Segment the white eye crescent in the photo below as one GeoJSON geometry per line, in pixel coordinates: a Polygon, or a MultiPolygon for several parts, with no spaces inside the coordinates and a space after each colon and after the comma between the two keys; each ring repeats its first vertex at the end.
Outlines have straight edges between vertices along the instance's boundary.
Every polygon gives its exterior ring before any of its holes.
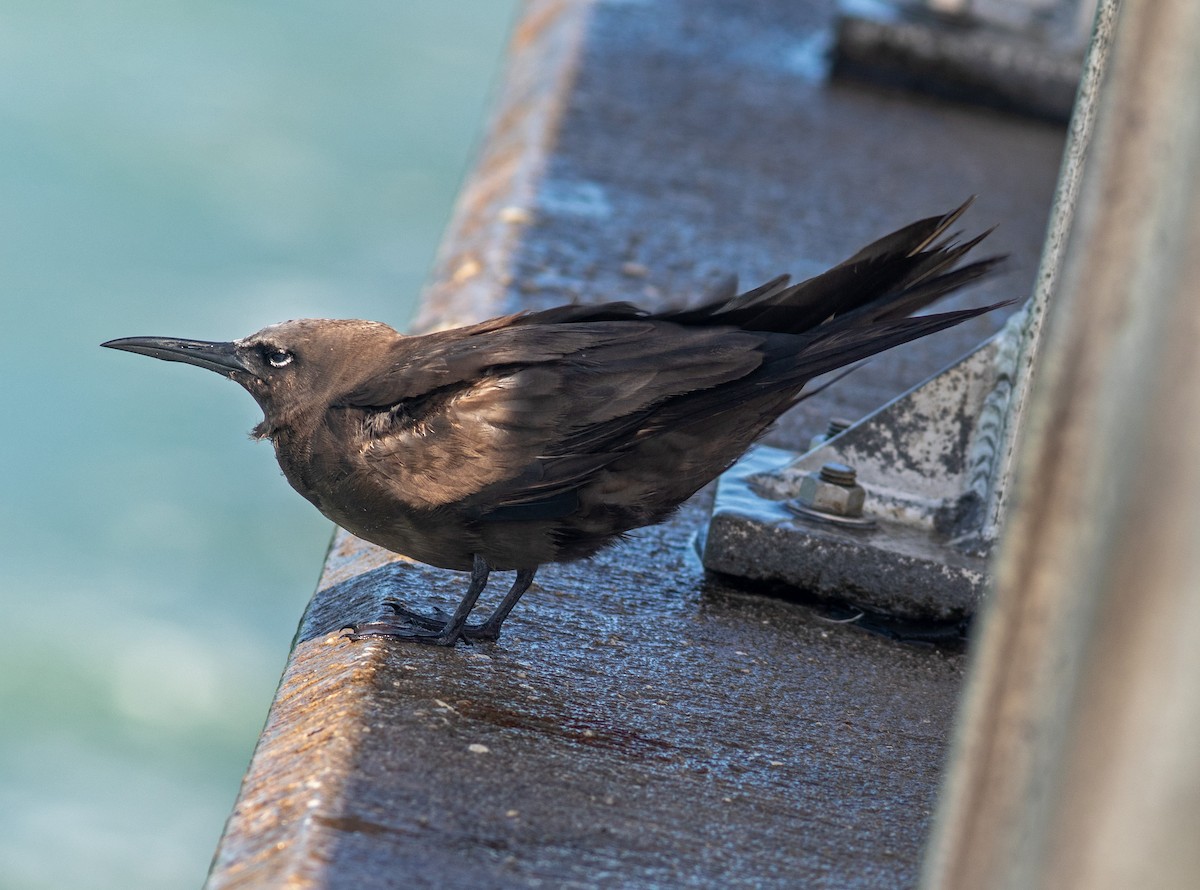
{"type": "Polygon", "coordinates": [[[287,351],[279,349],[272,349],[266,353],[267,362],[273,367],[280,368],[285,367],[293,361],[294,355],[287,351]]]}

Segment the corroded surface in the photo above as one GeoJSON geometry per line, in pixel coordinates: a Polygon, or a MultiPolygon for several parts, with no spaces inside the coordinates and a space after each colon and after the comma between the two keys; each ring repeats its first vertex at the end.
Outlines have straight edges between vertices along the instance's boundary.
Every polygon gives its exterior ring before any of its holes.
{"type": "MultiPolygon", "coordinates": [[[[801,606],[732,591],[701,571],[693,543],[706,515],[702,496],[675,519],[586,564],[545,568],[495,644],[437,650],[385,640],[351,643],[337,634],[342,625],[377,617],[385,599],[449,605],[466,578],[393,559],[346,536],[336,540],[214,864],[210,887],[781,886],[889,888],[913,884],[960,678],[961,657],[900,645],[824,619],[801,606]]],[[[822,58],[832,34],[833,3],[786,0],[620,2],[530,1],[490,135],[452,223],[421,323],[429,326],[574,299],[691,300],[717,275],[736,271],[748,284],[787,270],[803,275],[842,258],[884,230],[981,194],[968,226],[1002,222],[993,249],[1013,252],[1012,274],[965,298],[971,302],[1023,294],[1032,278],[1062,137],[1057,129],[921,100],[906,100],[825,81],[822,58]]],[[[981,321],[879,361],[798,409],[778,436],[806,439],[833,415],[857,418],[944,365],[995,327],[998,321],[981,321]]]]}

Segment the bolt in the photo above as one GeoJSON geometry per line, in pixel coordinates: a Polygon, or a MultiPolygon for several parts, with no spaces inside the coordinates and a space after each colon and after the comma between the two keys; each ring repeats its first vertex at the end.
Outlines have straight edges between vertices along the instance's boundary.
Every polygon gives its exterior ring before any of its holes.
{"type": "Polygon", "coordinates": [[[853,422],[843,418],[830,418],[825,435],[827,439],[832,438],[849,428],[853,422]]]}
{"type": "Polygon", "coordinates": [[[802,478],[798,494],[794,502],[790,505],[793,511],[810,518],[856,527],[869,527],[874,525],[874,521],[863,517],[863,508],[865,501],[865,489],[856,482],[856,472],[853,467],[840,463],[830,462],[822,466],[819,471],[810,472],[802,478]]]}
{"type": "Polygon", "coordinates": [[[831,418],[824,433],[816,435],[810,440],[809,449],[811,450],[816,448],[843,432],[851,426],[853,422],[842,418],[831,418]]]}

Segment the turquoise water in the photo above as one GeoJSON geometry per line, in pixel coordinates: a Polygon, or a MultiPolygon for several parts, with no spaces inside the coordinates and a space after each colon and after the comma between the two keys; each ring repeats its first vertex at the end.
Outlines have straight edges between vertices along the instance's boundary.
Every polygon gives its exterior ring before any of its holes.
{"type": "Polygon", "coordinates": [[[239,388],[204,371],[99,349],[100,340],[143,333],[228,340],[287,317],[369,317],[403,326],[410,315],[480,128],[514,10],[514,0],[291,2],[5,2],[0,10],[0,331],[0,598],[5,644],[0,652],[0,883],[6,888],[172,888],[199,886],[268,706],[297,621],[315,583],[331,527],[285,485],[268,446],[247,440],[257,409],[239,388]]]}

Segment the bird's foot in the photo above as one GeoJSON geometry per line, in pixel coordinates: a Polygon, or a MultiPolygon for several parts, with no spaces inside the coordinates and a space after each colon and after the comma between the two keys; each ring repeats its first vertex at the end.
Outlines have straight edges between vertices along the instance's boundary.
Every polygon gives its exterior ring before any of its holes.
{"type": "Polygon", "coordinates": [[[453,646],[462,635],[461,633],[446,633],[451,615],[435,607],[435,615],[429,616],[412,611],[390,601],[386,605],[395,614],[376,621],[343,627],[343,635],[353,642],[373,637],[387,637],[441,646],[453,646]]]}
{"type": "Polygon", "coordinates": [[[472,624],[464,626],[462,633],[463,638],[472,642],[494,642],[500,638],[499,627],[490,627],[487,622],[476,624],[472,624]]]}
{"type": "Polygon", "coordinates": [[[386,619],[367,623],[347,626],[342,629],[342,635],[353,642],[376,637],[386,637],[439,646],[454,646],[461,637],[460,633],[454,634],[446,633],[444,626],[437,628],[416,626],[406,621],[394,621],[386,619]]]}
{"type": "MultiPolygon", "coordinates": [[[[434,632],[442,632],[452,618],[451,614],[438,607],[432,607],[432,615],[427,615],[410,610],[395,601],[386,601],[385,606],[406,623],[418,626],[434,632]]],[[[471,641],[496,641],[499,637],[499,627],[494,623],[486,621],[472,624],[467,622],[461,629],[461,638],[471,641]]]]}
{"type": "Polygon", "coordinates": [[[436,606],[432,607],[432,614],[428,615],[413,611],[394,601],[384,601],[384,606],[391,611],[396,618],[406,623],[434,631],[442,632],[452,616],[444,610],[436,606]]]}
{"type": "Polygon", "coordinates": [[[353,641],[374,637],[388,637],[442,646],[452,646],[460,639],[470,642],[479,641],[496,641],[499,637],[499,628],[486,622],[475,624],[464,624],[456,634],[446,632],[452,618],[449,613],[435,606],[430,615],[412,611],[397,603],[388,601],[384,605],[393,612],[393,616],[364,624],[352,625],[343,628],[344,636],[353,641]]]}

